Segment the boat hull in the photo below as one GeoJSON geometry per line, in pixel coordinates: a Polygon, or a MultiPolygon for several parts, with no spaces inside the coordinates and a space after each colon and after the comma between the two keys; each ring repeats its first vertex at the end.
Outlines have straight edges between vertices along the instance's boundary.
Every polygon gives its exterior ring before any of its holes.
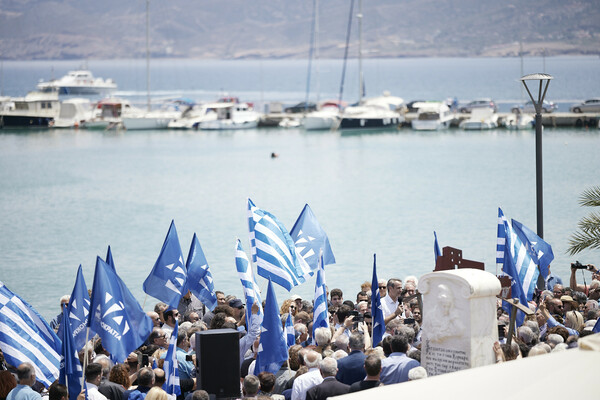
{"type": "Polygon", "coordinates": [[[350,117],[346,117],[341,120],[339,128],[342,129],[375,129],[396,128],[401,122],[400,118],[393,117],[391,118],[370,118],[350,117]]]}
{"type": "Polygon", "coordinates": [[[122,123],[126,130],[141,130],[162,129],[166,129],[168,126],[171,119],[162,117],[142,117],[140,118],[122,117],[122,123]]]}
{"type": "Polygon", "coordinates": [[[52,125],[54,118],[52,117],[35,116],[21,115],[0,115],[0,129],[5,128],[38,128],[42,127],[46,128],[52,125]]]}

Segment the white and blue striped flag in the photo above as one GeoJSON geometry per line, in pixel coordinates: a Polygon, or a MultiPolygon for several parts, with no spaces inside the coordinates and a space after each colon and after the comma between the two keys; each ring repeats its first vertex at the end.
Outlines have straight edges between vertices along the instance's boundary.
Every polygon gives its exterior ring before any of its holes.
{"type": "MultiPolygon", "coordinates": [[[[539,271],[538,266],[532,257],[528,248],[516,231],[513,226],[516,221],[512,220],[512,224],[507,221],[503,214],[501,209],[499,209],[498,239],[497,246],[497,264],[502,256],[502,260],[503,272],[519,282],[527,300],[531,300],[533,296],[537,282],[539,271]],[[502,222],[503,232],[500,232],[500,222],[502,222]],[[507,257],[510,257],[510,266],[507,262],[507,257]],[[504,245],[501,246],[502,239],[504,239],[504,245]]],[[[513,287],[512,293],[515,298],[515,292],[513,287]]]]}
{"type": "Polygon", "coordinates": [[[0,281],[0,347],[8,364],[16,366],[26,362],[34,365],[37,379],[47,387],[59,377],[59,371],[62,349],[62,343],[48,324],[29,304],[8,289],[4,284],[0,281]]]}
{"type": "Polygon", "coordinates": [[[329,320],[327,302],[327,297],[325,275],[322,252],[319,261],[315,286],[313,316],[313,325],[312,336],[314,340],[314,334],[317,328],[322,327],[329,328],[329,320]]]}
{"type": "Polygon", "coordinates": [[[244,291],[246,303],[246,322],[249,327],[252,315],[251,309],[253,304],[257,301],[259,308],[258,315],[262,315],[262,300],[260,290],[254,276],[253,271],[249,262],[246,254],[242,247],[240,240],[238,238],[236,245],[235,258],[236,266],[244,291]]]}
{"type": "Polygon", "coordinates": [[[291,312],[288,312],[288,314],[285,325],[285,332],[287,344],[288,348],[294,345],[295,343],[295,333],[293,321],[291,312]]]}
{"type": "Polygon", "coordinates": [[[176,355],[178,328],[178,324],[175,324],[175,326],[170,337],[168,350],[164,360],[163,368],[165,375],[165,382],[161,388],[170,395],[181,395],[180,380],[178,369],[178,363],[176,355]]]}
{"type": "Polygon", "coordinates": [[[500,208],[498,208],[498,217],[497,240],[497,249],[496,258],[497,268],[503,269],[504,261],[505,250],[506,240],[506,229],[505,224],[507,224],[507,220],[500,208]]]}
{"type": "Polygon", "coordinates": [[[252,201],[248,198],[249,224],[249,232],[253,258],[256,262],[258,275],[271,280],[290,291],[294,287],[304,282],[309,277],[313,275],[311,268],[300,254],[287,230],[279,220],[273,215],[256,207],[252,201]]]}

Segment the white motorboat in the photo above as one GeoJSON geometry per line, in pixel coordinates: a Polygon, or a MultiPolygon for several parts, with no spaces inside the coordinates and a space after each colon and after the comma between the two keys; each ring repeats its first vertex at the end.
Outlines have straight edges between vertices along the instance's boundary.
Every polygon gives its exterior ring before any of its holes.
{"type": "Polygon", "coordinates": [[[338,126],[340,119],[341,113],[339,108],[335,106],[326,106],[328,107],[323,107],[319,110],[311,112],[305,115],[303,119],[303,125],[306,130],[325,130],[334,128],[338,126]]]}
{"type": "Polygon", "coordinates": [[[54,128],[76,128],[82,126],[85,122],[93,117],[93,106],[89,99],[85,98],[71,98],[73,99],[68,99],[61,102],[59,115],[55,120],[52,126],[54,128]]]}
{"type": "Polygon", "coordinates": [[[0,128],[7,128],[48,127],[54,123],[54,119],[58,117],[60,108],[60,104],[57,93],[30,92],[25,97],[11,98],[3,98],[0,110],[0,128]]]}
{"type": "Polygon", "coordinates": [[[448,106],[443,102],[423,102],[412,105],[418,109],[417,117],[411,121],[412,129],[422,131],[431,131],[449,128],[451,121],[453,120],[453,116],[448,106]]]}
{"type": "Polygon", "coordinates": [[[459,128],[466,130],[485,130],[494,129],[498,127],[498,114],[491,108],[477,108],[472,110],[469,118],[460,122],[459,128]]]}
{"type": "Polygon", "coordinates": [[[511,130],[524,130],[533,129],[535,125],[535,121],[533,115],[525,114],[518,112],[514,113],[508,115],[505,120],[504,123],[505,128],[511,130]]]}
{"type": "Polygon", "coordinates": [[[81,70],[70,71],[64,76],[59,79],[46,82],[40,82],[36,87],[43,92],[56,92],[61,95],[106,95],[117,89],[117,84],[110,79],[95,78],[92,73],[88,70],[81,69],[81,70]]]}
{"type": "Polygon", "coordinates": [[[82,126],[87,129],[104,129],[102,130],[118,129],[122,129],[122,114],[127,112],[131,107],[130,103],[128,101],[117,98],[109,98],[99,101],[95,106],[92,118],[84,122],[82,126]]]}
{"type": "Polygon", "coordinates": [[[208,121],[217,119],[217,113],[206,104],[193,104],[181,113],[179,117],[171,120],[169,123],[168,128],[173,129],[198,129],[199,125],[202,121],[208,121]]]}
{"type": "Polygon", "coordinates": [[[231,101],[220,101],[206,106],[212,111],[216,112],[216,118],[212,120],[206,120],[199,123],[199,128],[203,130],[226,130],[249,129],[257,127],[259,119],[259,115],[253,108],[251,104],[247,103],[242,103],[231,101]]]}

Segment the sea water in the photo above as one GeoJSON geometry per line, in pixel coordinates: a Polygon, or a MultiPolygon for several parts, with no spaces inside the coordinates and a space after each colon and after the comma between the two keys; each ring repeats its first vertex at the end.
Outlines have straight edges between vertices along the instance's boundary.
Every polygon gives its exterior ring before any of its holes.
{"type": "MultiPolygon", "coordinates": [[[[233,262],[236,237],[248,252],[246,198],[276,215],[289,230],[306,202],[310,205],[329,237],[337,263],[326,267],[327,286],[342,288],[347,299],[354,299],[363,281],[371,281],[373,254],[377,253],[377,268],[380,278],[421,276],[434,268],[433,231],[437,232],[440,245],[461,248],[465,258],[485,262],[486,270],[496,274],[495,256],[498,206],[510,217],[536,230],[535,155],[535,131],[510,132],[502,129],[473,133],[456,129],[424,133],[406,129],[376,132],[307,132],[301,129],[262,129],[239,131],[166,131],[106,132],[79,130],[38,130],[0,131],[0,280],[49,319],[59,313],[59,297],[71,293],[78,265],[82,265],[88,289],[92,286],[96,256],[104,257],[110,244],[118,273],[147,311],[158,301],[145,296],[141,288],[159,253],[171,220],[175,221],[185,258],[194,232],[198,235],[218,289],[240,297],[244,294],[233,262]]],[[[574,257],[565,254],[578,221],[592,210],[579,206],[580,192],[598,183],[600,139],[598,130],[545,128],[543,137],[544,235],[556,255],[551,268],[568,283],[570,262],[599,263],[597,251],[588,251],[574,257]]],[[[491,97],[508,107],[520,97],[519,59],[405,59],[367,61],[365,74],[373,93],[386,90],[407,100],[491,97]]],[[[305,99],[306,61],[245,61],[162,60],[152,63],[151,80],[152,98],[179,95],[209,101],[226,92],[252,102],[282,101],[291,103],[305,99]]],[[[532,73],[543,68],[554,77],[547,98],[567,102],[599,95],[599,60],[589,56],[530,60],[532,73]]],[[[24,95],[40,78],[59,77],[79,64],[71,61],[3,62],[4,95],[24,95]]],[[[144,99],[145,85],[144,61],[88,61],[94,75],[117,80],[120,96],[144,99]]],[[[320,71],[321,99],[337,96],[338,84],[330,83],[339,72],[341,61],[326,61],[320,71]]],[[[312,300],[314,277],[291,291],[312,300]]],[[[291,294],[279,287],[276,292],[279,302],[291,294]]],[[[352,99],[351,78],[347,76],[348,100],[352,99]]],[[[258,276],[260,288],[266,288],[266,281],[258,276]]]]}

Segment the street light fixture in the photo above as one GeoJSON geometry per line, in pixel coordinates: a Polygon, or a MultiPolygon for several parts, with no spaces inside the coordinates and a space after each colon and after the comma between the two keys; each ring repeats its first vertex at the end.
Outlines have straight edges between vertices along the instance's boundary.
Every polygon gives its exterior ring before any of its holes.
{"type": "MultiPolygon", "coordinates": [[[[550,82],[553,78],[551,75],[543,73],[536,73],[523,76],[519,79],[523,84],[535,108],[536,150],[536,193],[537,215],[537,235],[543,239],[543,191],[542,168],[542,131],[543,133],[542,118],[543,102],[550,82]],[[527,85],[527,81],[539,81],[539,87],[537,101],[533,96],[527,85]]],[[[538,288],[543,290],[544,284],[544,279],[540,273],[538,280],[538,288]]]]}

